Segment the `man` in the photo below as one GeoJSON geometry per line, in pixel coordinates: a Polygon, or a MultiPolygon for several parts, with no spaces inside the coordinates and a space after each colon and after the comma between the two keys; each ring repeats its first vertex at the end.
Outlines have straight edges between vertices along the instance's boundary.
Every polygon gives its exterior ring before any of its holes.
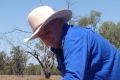
{"type": "Polygon", "coordinates": [[[89,28],[83,28],[76,26],[69,25],[66,23],[70,20],[72,13],[71,11],[66,9],[64,10],[57,11],[55,12],[51,7],[47,6],[41,6],[37,8],[36,8],[29,14],[28,19],[29,22],[33,31],[33,33],[30,38],[29,38],[24,41],[28,41],[36,38],[40,38],[46,45],[51,47],[51,49],[56,55],[58,62],[58,68],[61,72],[63,77],[63,80],[120,80],[120,54],[118,50],[113,46],[105,39],[101,36],[89,28]]]}

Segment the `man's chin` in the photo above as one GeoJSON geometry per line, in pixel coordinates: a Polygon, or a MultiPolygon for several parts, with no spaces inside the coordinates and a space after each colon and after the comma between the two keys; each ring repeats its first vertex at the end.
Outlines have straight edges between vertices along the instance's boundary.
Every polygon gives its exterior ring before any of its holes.
{"type": "Polygon", "coordinates": [[[57,48],[61,48],[61,46],[59,45],[54,45],[53,47],[53,45],[50,47],[57,48]]]}

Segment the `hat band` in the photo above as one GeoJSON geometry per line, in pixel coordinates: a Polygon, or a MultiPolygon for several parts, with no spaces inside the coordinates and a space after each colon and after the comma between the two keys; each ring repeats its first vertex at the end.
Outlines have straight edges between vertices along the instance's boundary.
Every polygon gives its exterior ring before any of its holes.
{"type": "Polygon", "coordinates": [[[44,23],[42,23],[36,27],[33,32],[35,32],[39,27],[40,26],[44,23]]]}

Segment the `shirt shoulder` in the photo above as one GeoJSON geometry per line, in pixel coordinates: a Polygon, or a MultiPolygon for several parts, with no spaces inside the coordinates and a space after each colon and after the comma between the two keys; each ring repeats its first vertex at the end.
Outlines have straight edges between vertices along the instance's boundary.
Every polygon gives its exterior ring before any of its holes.
{"type": "Polygon", "coordinates": [[[84,36],[87,34],[87,30],[89,30],[87,28],[83,28],[79,26],[69,25],[68,25],[64,27],[64,34],[65,32],[64,36],[68,38],[68,37],[71,38],[69,37],[73,38],[77,37],[84,36]]]}

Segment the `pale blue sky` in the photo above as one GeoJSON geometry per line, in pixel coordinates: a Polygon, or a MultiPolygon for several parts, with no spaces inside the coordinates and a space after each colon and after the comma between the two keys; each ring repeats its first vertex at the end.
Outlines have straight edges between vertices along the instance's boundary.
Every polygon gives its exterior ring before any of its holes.
{"type": "MultiPolygon", "coordinates": [[[[30,11],[36,7],[40,5],[40,0],[0,0],[0,29],[1,27],[0,32],[4,32],[9,31],[16,27],[22,28],[22,29],[26,30],[31,31],[31,30],[27,22],[27,16],[30,11]]],[[[117,22],[120,21],[120,9],[119,11],[120,0],[90,0],[71,0],[74,4],[73,4],[71,8],[73,11],[73,15],[76,16],[87,16],[90,12],[92,10],[96,10],[101,12],[102,14],[102,21],[106,21],[105,20],[117,22]],[[73,2],[78,2],[76,3],[73,2]]],[[[61,9],[66,7],[66,4],[64,0],[42,0],[44,4],[49,5],[57,9],[61,9]]]]}

